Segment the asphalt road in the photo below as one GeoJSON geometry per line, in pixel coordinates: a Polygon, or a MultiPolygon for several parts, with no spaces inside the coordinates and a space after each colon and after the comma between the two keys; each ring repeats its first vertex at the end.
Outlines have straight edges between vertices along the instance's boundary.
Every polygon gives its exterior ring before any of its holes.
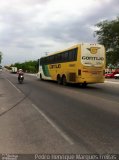
{"type": "Polygon", "coordinates": [[[86,89],[76,85],[62,86],[58,85],[54,82],[44,81],[38,81],[35,76],[25,75],[25,79],[23,84],[18,84],[17,79],[17,75],[6,72],[3,72],[0,76],[0,153],[101,153],[99,154],[108,153],[119,153],[119,80],[108,80],[103,84],[99,84],[89,85],[86,89]]]}

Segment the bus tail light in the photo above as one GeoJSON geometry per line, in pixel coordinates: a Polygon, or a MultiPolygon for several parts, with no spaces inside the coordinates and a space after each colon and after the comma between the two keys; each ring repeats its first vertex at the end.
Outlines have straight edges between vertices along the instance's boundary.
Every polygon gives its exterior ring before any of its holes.
{"type": "Polygon", "coordinates": [[[79,68],[78,73],[78,75],[81,75],[81,70],[79,68]]]}

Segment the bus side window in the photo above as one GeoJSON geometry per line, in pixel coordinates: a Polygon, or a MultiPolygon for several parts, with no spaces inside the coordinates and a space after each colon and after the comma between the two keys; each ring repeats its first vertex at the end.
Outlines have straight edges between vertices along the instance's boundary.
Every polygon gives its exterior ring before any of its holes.
{"type": "Polygon", "coordinates": [[[76,61],[77,59],[77,48],[70,50],[69,51],[69,61],[76,61]]]}
{"type": "Polygon", "coordinates": [[[41,58],[40,61],[40,65],[43,65],[43,62],[44,58],[41,58]]]}
{"type": "Polygon", "coordinates": [[[61,61],[59,62],[64,62],[64,52],[62,52],[61,55],[61,61]]]}
{"type": "Polygon", "coordinates": [[[55,55],[53,56],[54,60],[54,63],[57,63],[57,55],[55,55]]]}
{"type": "Polygon", "coordinates": [[[77,59],[77,49],[76,47],[73,51],[73,60],[76,61],[77,59]]]}
{"type": "Polygon", "coordinates": [[[49,63],[48,62],[48,58],[46,56],[45,58],[44,61],[45,59],[45,64],[49,63]]]}
{"type": "Polygon", "coordinates": [[[66,63],[68,60],[68,51],[66,51],[64,57],[66,63]]]}
{"type": "Polygon", "coordinates": [[[50,55],[48,60],[49,64],[51,64],[51,57],[50,55]]]}
{"type": "Polygon", "coordinates": [[[69,50],[69,59],[68,57],[69,61],[72,61],[72,50],[69,50]]]}
{"type": "Polygon", "coordinates": [[[51,56],[51,60],[49,61],[51,61],[50,64],[54,63],[54,56],[51,56]]]}
{"type": "Polygon", "coordinates": [[[57,63],[60,63],[61,61],[61,54],[57,54],[57,63]]]}

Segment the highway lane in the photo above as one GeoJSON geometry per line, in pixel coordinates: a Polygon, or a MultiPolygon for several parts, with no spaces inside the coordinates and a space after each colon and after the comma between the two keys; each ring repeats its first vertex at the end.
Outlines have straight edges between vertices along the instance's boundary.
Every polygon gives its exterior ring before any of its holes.
{"type": "Polygon", "coordinates": [[[25,75],[25,80],[23,85],[19,85],[17,81],[16,76],[5,72],[5,77],[11,81],[22,93],[28,96],[33,105],[37,110],[41,112],[49,118],[54,125],[60,128],[62,133],[66,135],[69,139],[69,147],[71,144],[75,148],[76,152],[80,151],[81,147],[86,149],[90,153],[119,153],[119,95],[119,84],[111,83],[106,82],[105,84],[100,84],[90,85],[86,88],[79,87],[74,85],[70,85],[65,87],[63,86],[58,86],[55,82],[40,81],[36,80],[36,77],[25,75]]]}

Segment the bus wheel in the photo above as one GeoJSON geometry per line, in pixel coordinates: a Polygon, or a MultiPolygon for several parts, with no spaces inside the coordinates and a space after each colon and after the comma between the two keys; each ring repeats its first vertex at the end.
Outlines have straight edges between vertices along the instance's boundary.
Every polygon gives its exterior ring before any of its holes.
{"type": "Polygon", "coordinates": [[[84,82],[83,84],[82,82],[82,87],[86,87],[87,85],[88,84],[84,82]]]}
{"type": "Polygon", "coordinates": [[[60,75],[58,75],[57,78],[57,83],[60,84],[62,83],[60,75]]]}
{"type": "Polygon", "coordinates": [[[67,84],[66,76],[63,76],[62,79],[62,83],[65,87],[67,84]]]}

